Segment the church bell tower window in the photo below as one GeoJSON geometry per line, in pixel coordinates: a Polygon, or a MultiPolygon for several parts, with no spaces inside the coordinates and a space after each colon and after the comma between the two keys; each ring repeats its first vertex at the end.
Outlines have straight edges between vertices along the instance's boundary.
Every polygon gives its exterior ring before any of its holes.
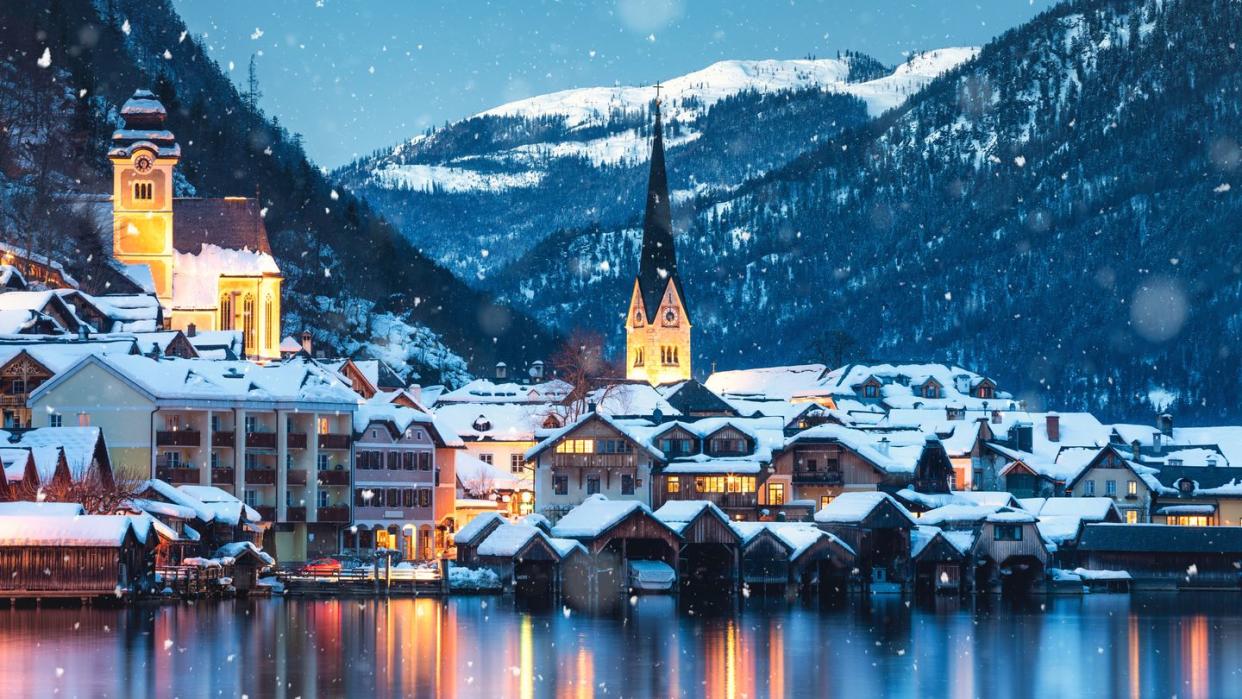
{"type": "Polygon", "coordinates": [[[153,199],[153,184],[147,180],[142,182],[135,182],[133,185],[133,196],[135,200],[142,201],[149,201],[153,199]]]}

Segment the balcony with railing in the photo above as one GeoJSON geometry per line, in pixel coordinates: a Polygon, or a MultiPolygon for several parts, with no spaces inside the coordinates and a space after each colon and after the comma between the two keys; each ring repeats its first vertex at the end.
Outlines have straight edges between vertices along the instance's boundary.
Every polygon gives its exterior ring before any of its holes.
{"type": "Polygon", "coordinates": [[[843,481],[842,471],[837,470],[815,470],[795,469],[792,473],[792,482],[798,484],[842,485],[843,481]]]}
{"type": "Polygon", "coordinates": [[[266,469],[254,468],[245,470],[245,483],[249,485],[276,485],[276,469],[266,469]]]}
{"type": "Polygon", "coordinates": [[[349,450],[351,442],[351,436],[348,434],[327,433],[318,435],[318,446],[321,449],[338,450],[349,450]]]}
{"type": "Polygon", "coordinates": [[[305,433],[297,432],[288,432],[286,440],[287,448],[294,449],[305,449],[307,446],[307,436],[305,433]]]}
{"type": "Polygon", "coordinates": [[[327,523],[347,523],[350,521],[349,508],[346,506],[331,506],[329,507],[319,507],[317,511],[317,521],[327,523]]]}
{"type": "Polygon", "coordinates": [[[156,473],[156,477],[159,479],[175,485],[186,484],[198,484],[200,481],[199,469],[189,466],[183,465],[157,464],[156,473]]]}
{"type": "Polygon", "coordinates": [[[200,446],[201,440],[201,433],[194,430],[173,430],[171,431],[157,431],[156,436],[156,442],[157,446],[188,447],[196,447],[200,446]]]}
{"type": "Polygon", "coordinates": [[[308,481],[308,471],[301,469],[291,469],[287,471],[287,484],[291,486],[305,486],[308,481]]]}
{"type": "Polygon", "coordinates": [[[265,449],[276,449],[276,432],[246,432],[246,444],[247,448],[265,449]]]}
{"type": "Polygon", "coordinates": [[[708,500],[722,508],[753,508],[758,506],[758,498],[757,493],[751,492],[745,492],[741,493],[704,493],[698,498],[708,500]]]}
{"type": "Polygon", "coordinates": [[[350,475],[349,471],[343,470],[323,470],[317,472],[317,477],[319,485],[324,486],[346,486],[350,485],[350,475]]]}
{"type": "Polygon", "coordinates": [[[286,513],[285,522],[305,522],[307,515],[307,508],[303,506],[288,506],[286,509],[286,513]]]}
{"type": "Polygon", "coordinates": [[[256,505],[252,507],[259,513],[261,519],[266,522],[274,522],[276,515],[276,509],[274,506],[262,505],[256,505]]]}
{"type": "Polygon", "coordinates": [[[213,485],[230,485],[234,483],[235,475],[235,470],[231,467],[217,467],[212,469],[211,480],[213,485]]]}
{"type": "Polygon", "coordinates": [[[235,443],[235,433],[232,431],[215,431],[212,435],[212,447],[233,447],[235,443]]]}

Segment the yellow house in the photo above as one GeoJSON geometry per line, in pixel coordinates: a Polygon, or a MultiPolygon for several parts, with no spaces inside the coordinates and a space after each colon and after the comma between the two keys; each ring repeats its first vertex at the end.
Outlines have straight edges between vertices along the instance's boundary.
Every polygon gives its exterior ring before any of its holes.
{"type": "Polygon", "coordinates": [[[626,320],[627,355],[625,359],[627,379],[646,382],[656,385],[685,381],[691,378],[691,324],[685,295],[677,270],[662,135],[662,123],[657,103],[639,273],[635,280],[626,320]]]}
{"type": "Polygon", "coordinates": [[[139,278],[154,292],[166,309],[171,328],[183,330],[242,330],[246,355],[263,359],[279,359],[282,276],[270,249],[259,201],[242,197],[208,198],[178,198],[174,196],[174,170],[182,154],[173,134],[165,128],[166,110],[151,92],[139,89],[121,108],[124,127],[114,132],[109,155],[114,171],[112,200],[113,256],[139,278]]]}

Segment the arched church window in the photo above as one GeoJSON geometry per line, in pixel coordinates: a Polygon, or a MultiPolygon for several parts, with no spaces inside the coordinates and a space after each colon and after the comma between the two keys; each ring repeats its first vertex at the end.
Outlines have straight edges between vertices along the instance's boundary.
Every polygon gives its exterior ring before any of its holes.
{"type": "Polygon", "coordinates": [[[232,330],[233,322],[232,296],[228,292],[221,295],[219,307],[219,312],[220,318],[219,325],[219,329],[224,330],[232,330]]]}
{"type": "Polygon", "coordinates": [[[153,199],[153,184],[150,182],[135,182],[133,185],[133,196],[135,200],[149,200],[153,199]]]}
{"type": "Polygon", "coordinates": [[[638,367],[644,366],[644,352],[643,348],[636,348],[634,356],[634,361],[633,366],[638,367]]]}
{"type": "Polygon", "coordinates": [[[277,323],[274,316],[274,304],[272,295],[270,293],[265,296],[263,321],[265,330],[265,345],[269,347],[275,347],[277,344],[275,337],[277,323]]]}
{"type": "Polygon", "coordinates": [[[255,352],[255,339],[254,296],[251,294],[246,294],[243,301],[243,327],[245,350],[249,355],[255,352]]]}

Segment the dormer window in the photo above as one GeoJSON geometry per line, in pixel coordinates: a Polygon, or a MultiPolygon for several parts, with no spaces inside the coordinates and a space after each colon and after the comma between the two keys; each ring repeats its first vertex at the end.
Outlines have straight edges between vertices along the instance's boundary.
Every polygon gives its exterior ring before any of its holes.
{"type": "Polygon", "coordinates": [[[133,182],[133,199],[141,201],[148,201],[153,199],[153,183],[146,181],[133,182]]]}
{"type": "Polygon", "coordinates": [[[492,423],[485,416],[481,415],[471,424],[473,429],[478,432],[484,432],[489,431],[492,427],[492,423]]]}
{"type": "Polygon", "coordinates": [[[939,387],[933,383],[924,384],[923,391],[923,395],[925,398],[934,399],[939,398],[939,387]]]}
{"type": "Polygon", "coordinates": [[[869,384],[864,387],[864,397],[870,398],[874,398],[878,397],[878,387],[874,384],[869,384]]]}
{"type": "Polygon", "coordinates": [[[994,390],[992,386],[985,384],[978,387],[978,398],[983,399],[994,399],[994,390]]]}

